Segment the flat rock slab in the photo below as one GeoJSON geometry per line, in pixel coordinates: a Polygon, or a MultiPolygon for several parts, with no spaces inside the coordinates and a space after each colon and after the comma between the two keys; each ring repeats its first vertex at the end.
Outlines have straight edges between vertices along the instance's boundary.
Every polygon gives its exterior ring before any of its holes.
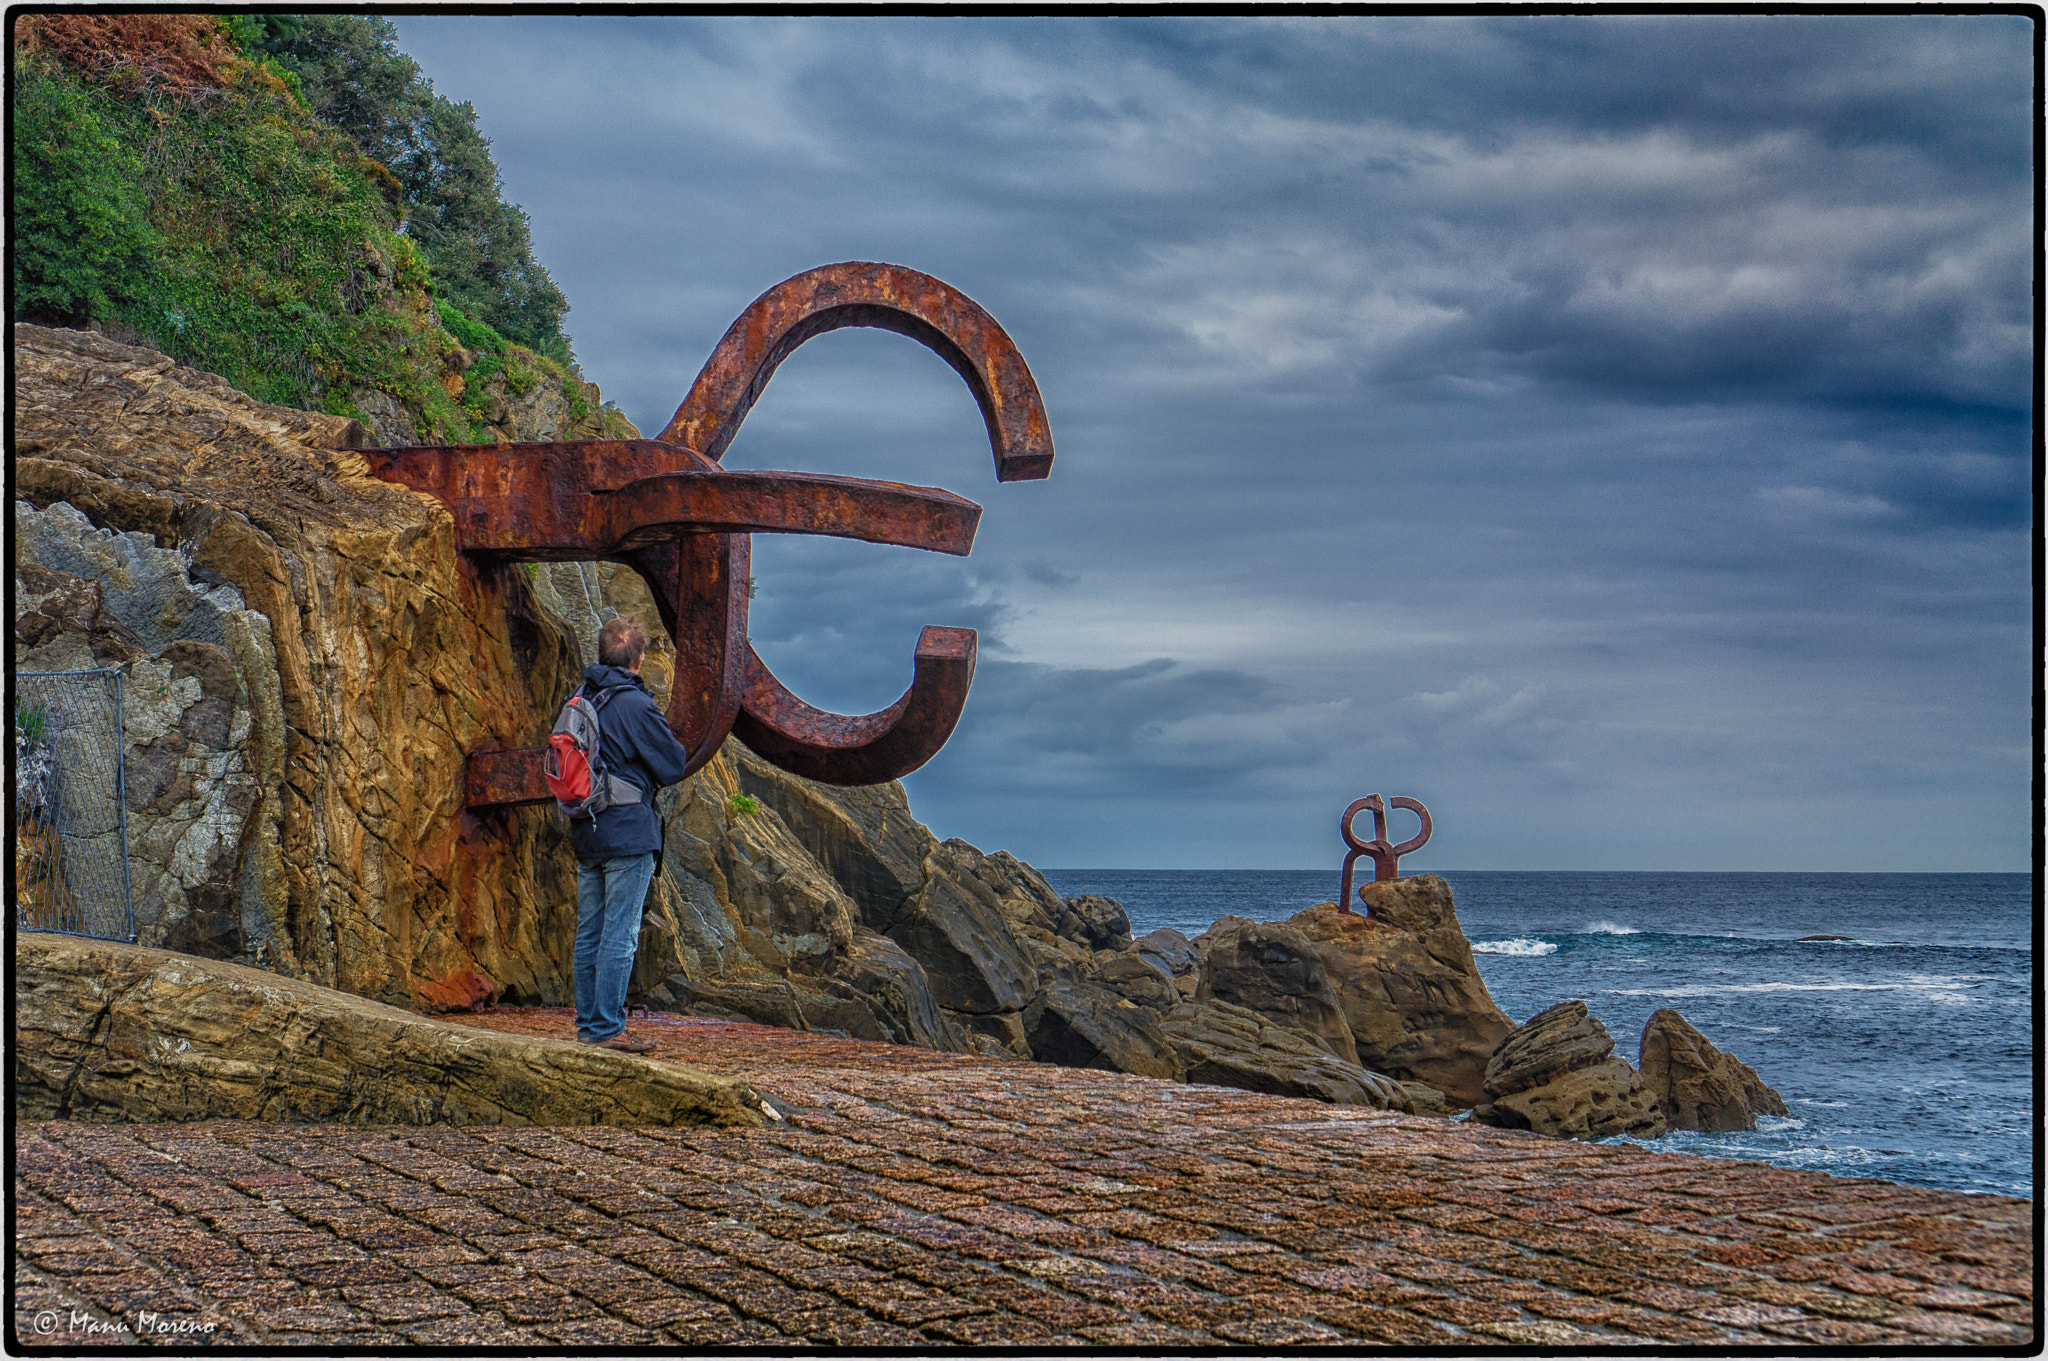
{"type": "Polygon", "coordinates": [[[93,1122],[186,1120],[214,1117],[409,1125],[762,1124],[767,1118],[759,1097],[743,1081],[575,1042],[573,1028],[543,1038],[462,1027],[266,971],[134,945],[38,933],[16,936],[14,1102],[17,1118],[59,1117],[93,1122]]]}
{"type": "MultiPolygon", "coordinates": [[[[1928,1345],[2025,1346],[2035,1334],[2031,1203],[1570,1141],[1299,1099],[896,1047],[724,1022],[658,1016],[633,1023],[678,1061],[747,1081],[782,1104],[787,1120],[749,1129],[290,1126],[237,1121],[149,1124],[17,1123],[16,1338],[75,1346],[85,1329],[211,1328],[216,1341],[376,1347],[1082,1345],[1150,1348],[1338,1344],[1555,1346],[1817,1344],[1865,1350],[1928,1345]]],[[[539,1037],[568,1034],[567,1011],[466,1017],[472,1024],[539,1037]]]]}

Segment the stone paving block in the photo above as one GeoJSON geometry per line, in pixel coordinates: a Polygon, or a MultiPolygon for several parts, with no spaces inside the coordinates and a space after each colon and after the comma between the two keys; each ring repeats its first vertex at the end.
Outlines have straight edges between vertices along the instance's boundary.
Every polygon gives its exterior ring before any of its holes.
{"type": "Polygon", "coordinates": [[[1721,1342],[1732,1336],[1726,1328],[1691,1318],[1685,1318],[1629,1307],[1621,1307],[1604,1320],[1604,1326],[1643,1337],[1666,1342],[1721,1342]]]}
{"type": "Polygon", "coordinates": [[[1744,1328],[1755,1328],[1763,1324],[1791,1322],[1809,1318],[1805,1312],[1796,1308],[1765,1304],[1741,1303],[1720,1305],[1694,1311],[1691,1316],[1706,1322],[1744,1328]]]}
{"type": "Polygon", "coordinates": [[[572,1347],[638,1347],[656,1344],[663,1340],[659,1333],[615,1318],[598,1317],[572,1321],[535,1324],[532,1331],[544,1338],[572,1347]]]}
{"type": "Polygon", "coordinates": [[[399,1287],[355,1287],[342,1289],[341,1296],[350,1304],[383,1324],[416,1322],[421,1320],[461,1314],[469,1312],[461,1302],[427,1285],[412,1285],[399,1287]]]}
{"type": "Polygon", "coordinates": [[[921,1327],[918,1332],[937,1341],[985,1347],[1012,1346],[1047,1342],[1058,1336],[1053,1329],[1040,1321],[1013,1314],[984,1313],[964,1317],[933,1321],[921,1327]]]}
{"type": "Polygon", "coordinates": [[[1912,1334],[1863,1323],[1832,1319],[1806,1319],[1793,1322],[1766,1324],[1765,1331],[1773,1335],[1789,1338],[1808,1344],[1844,1347],[1885,1346],[1916,1342],[1912,1334]]]}
{"type": "Polygon", "coordinates": [[[1965,1314],[1925,1312],[1906,1310],[1885,1320],[1885,1326],[1902,1330],[1945,1343],[1965,1343],[1973,1345],[2014,1345],[2027,1339],[2029,1331],[1991,1319],[1965,1314]]]}
{"type": "Polygon", "coordinates": [[[1595,1299],[1547,1294],[1516,1302],[1528,1312],[1547,1319],[1597,1325],[1604,1324],[1621,1312],[1622,1306],[1595,1299]]]}
{"type": "Polygon", "coordinates": [[[302,1262],[287,1254],[274,1259],[279,1269],[304,1285],[329,1289],[362,1284],[396,1283],[405,1280],[408,1274],[403,1268],[375,1259],[302,1262]]]}
{"type": "Polygon", "coordinates": [[[1491,1338],[1521,1346],[1572,1347],[1596,1346],[1611,1343],[1611,1339],[1587,1332],[1564,1323],[1551,1321],[1510,1321],[1475,1324],[1471,1331],[1482,1338],[1491,1338]]]}
{"type": "Polygon", "coordinates": [[[663,1331],[677,1342],[687,1347],[714,1347],[763,1345],[770,1346],[787,1346],[793,1340],[772,1325],[759,1320],[729,1314],[724,1320],[682,1320],[666,1325],[663,1331]]]}
{"type": "Polygon", "coordinates": [[[351,1306],[339,1302],[324,1304],[292,1304],[264,1312],[263,1321],[271,1330],[308,1333],[337,1333],[359,1330],[368,1316],[351,1306]]]}
{"type": "Polygon", "coordinates": [[[1457,1340],[1457,1334],[1438,1323],[1401,1310],[1386,1309],[1369,1305],[1347,1304],[1318,1309],[1315,1316],[1320,1320],[1373,1342],[1405,1346],[1450,1345],[1457,1340]]]}

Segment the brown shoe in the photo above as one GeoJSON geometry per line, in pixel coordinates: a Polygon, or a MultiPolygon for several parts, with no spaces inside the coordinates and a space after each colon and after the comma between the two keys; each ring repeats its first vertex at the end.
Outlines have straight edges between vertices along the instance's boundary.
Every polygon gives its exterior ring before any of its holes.
{"type": "Polygon", "coordinates": [[[652,1052],[658,1047],[653,1040],[637,1036],[623,1030],[619,1033],[602,1041],[597,1042],[600,1047],[636,1054],[652,1052]]]}

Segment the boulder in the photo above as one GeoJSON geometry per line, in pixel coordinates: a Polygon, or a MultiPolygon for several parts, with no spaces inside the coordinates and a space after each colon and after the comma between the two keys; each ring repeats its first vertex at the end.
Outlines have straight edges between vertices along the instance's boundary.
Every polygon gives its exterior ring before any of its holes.
{"type": "Polygon", "coordinates": [[[1626,1060],[1611,1057],[1614,1041],[1597,1018],[1592,1017],[1583,1001],[1573,1000],[1550,1007],[1513,1032],[1500,1046],[1486,1066],[1482,1090],[1486,1101],[1474,1109],[1474,1119],[1508,1128],[1525,1128],[1551,1136],[1595,1139],[1623,1133],[1643,1138],[1661,1137],[1667,1129],[1655,1098],[1626,1060]]]}
{"type": "Polygon", "coordinates": [[[1327,1102],[1409,1110],[1410,1100],[1397,1084],[1332,1054],[1326,1046],[1302,1032],[1277,1024],[1262,1013],[1214,999],[1176,1003],[1159,1021],[1160,1030],[1178,1052],[1186,1081],[1327,1102]]]}
{"type": "Polygon", "coordinates": [[[1311,942],[1338,998],[1360,1062],[1366,1068],[1438,1089],[1453,1106],[1478,1104],[1489,1056],[1516,1027],[1491,999],[1457,919],[1450,887],[1437,875],[1422,875],[1364,885],[1365,916],[1324,903],[1296,914],[1287,922],[1311,942]]]}
{"type": "Polygon", "coordinates": [[[1108,988],[1056,975],[1041,979],[1041,986],[1021,1015],[1033,1058],[1063,1066],[1097,1068],[1170,1080],[1182,1079],[1186,1068],[1175,1045],[1161,1029],[1157,1013],[1128,1000],[1108,988]]]}
{"type": "Polygon", "coordinates": [[[1134,951],[1099,954],[1086,971],[1091,980],[1132,1004],[1162,1013],[1186,999],[1174,985],[1172,975],[1166,973],[1151,959],[1134,951]]]}
{"type": "Polygon", "coordinates": [[[923,967],[938,1005],[954,1011],[976,1014],[1020,1012],[1036,990],[1036,967],[1017,940],[997,899],[976,879],[973,862],[950,842],[934,847],[923,863],[924,882],[886,933],[923,967]]]}
{"type": "Polygon", "coordinates": [[[1274,1023],[1307,1036],[1346,1063],[1358,1067],[1358,1057],[1343,1006],[1313,942],[1291,924],[1254,922],[1242,917],[1227,916],[1217,921],[1197,942],[1201,952],[1200,981],[1194,1001],[1221,1001],[1258,1013],[1274,1023]]]}
{"type": "Polygon", "coordinates": [[[1638,1062],[1645,1090],[1659,1103],[1668,1128],[1712,1132],[1756,1129],[1755,1114],[1789,1115],[1782,1098],[1747,1065],[1716,1048],[1674,1009],[1659,1009],[1651,1015],[1642,1036],[1638,1062]]]}
{"type": "Polygon", "coordinates": [[[768,1122],[760,1095],[746,1083],[659,1059],[560,1040],[532,1038],[461,1027],[265,971],[146,947],[38,933],[16,936],[14,1094],[16,1119],[66,1118],[95,1122],[147,1122],[220,1118],[389,1124],[634,1125],[759,1126],[768,1122]]]}
{"type": "Polygon", "coordinates": [[[969,1047],[961,1031],[944,1017],[931,994],[928,979],[920,965],[894,941],[859,928],[836,977],[868,1003],[890,1042],[955,1052],[968,1052],[969,1047]]]}
{"type": "Polygon", "coordinates": [[[937,839],[912,816],[900,781],[869,787],[830,786],[783,772],[730,738],[721,753],[729,759],[736,782],[734,792],[752,796],[773,813],[851,900],[866,928],[887,934],[925,883],[925,861],[937,839]]]}
{"type": "Polygon", "coordinates": [[[1082,895],[1064,899],[1065,911],[1057,928],[1058,934],[1095,950],[1123,950],[1132,944],[1131,927],[1126,911],[1116,899],[1097,895],[1082,895]]]}
{"type": "Polygon", "coordinates": [[[1612,1054],[1615,1042],[1602,1023],[1591,1015],[1584,1002],[1576,1000],[1553,1005],[1513,1032],[1496,1050],[1484,1071],[1483,1089],[1490,1099],[1539,1087],[1567,1073],[1601,1064],[1612,1054]]]}

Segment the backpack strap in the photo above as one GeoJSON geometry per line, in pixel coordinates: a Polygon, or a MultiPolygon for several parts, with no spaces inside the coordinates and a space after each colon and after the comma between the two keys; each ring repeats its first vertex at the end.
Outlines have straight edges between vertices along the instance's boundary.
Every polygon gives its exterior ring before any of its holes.
{"type": "MultiPolygon", "coordinates": [[[[612,773],[607,765],[603,773],[607,783],[608,801],[611,807],[640,803],[643,796],[638,786],[612,773]]],[[[604,688],[589,696],[595,713],[600,716],[600,732],[602,731],[601,714],[610,697],[630,687],[619,685],[604,688]]],[[[587,694],[590,684],[586,682],[583,688],[587,694]]],[[[598,757],[602,759],[601,739],[598,757]]]]}

